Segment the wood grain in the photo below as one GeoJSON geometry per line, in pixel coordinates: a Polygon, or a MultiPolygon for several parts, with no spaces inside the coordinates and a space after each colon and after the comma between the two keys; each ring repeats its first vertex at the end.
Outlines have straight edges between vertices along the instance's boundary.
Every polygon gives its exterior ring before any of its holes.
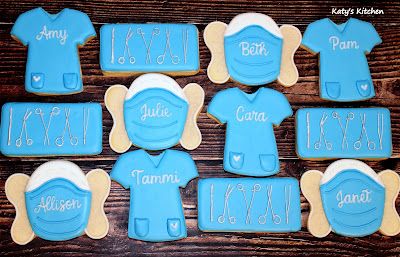
{"type": "MultiPolygon", "coordinates": [[[[41,97],[25,92],[23,85],[27,50],[9,36],[13,22],[20,13],[41,5],[49,12],[57,12],[66,6],[86,12],[92,20],[98,33],[101,24],[121,22],[187,22],[196,24],[201,33],[209,22],[216,20],[229,22],[234,15],[249,11],[261,12],[269,15],[279,23],[297,25],[302,32],[310,22],[328,16],[338,22],[345,21],[347,17],[331,15],[331,7],[371,7],[384,9],[385,15],[353,15],[373,23],[383,40],[368,57],[370,67],[376,90],[376,98],[358,103],[334,103],[321,100],[318,91],[318,59],[304,50],[297,51],[295,59],[300,75],[299,83],[289,89],[272,82],[269,86],[286,94],[294,110],[304,107],[358,107],[381,106],[389,108],[391,112],[393,143],[393,157],[387,160],[367,163],[376,170],[392,169],[400,172],[400,2],[382,1],[375,3],[360,1],[345,1],[338,3],[331,1],[265,1],[261,0],[243,1],[217,1],[207,0],[185,1],[112,1],[108,0],[84,2],[76,0],[56,1],[21,1],[3,0],[0,7],[1,14],[0,21],[0,104],[11,101],[74,102],[102,102],[104,122],[103,151],[101,155],[72,157],[67,159],[74,161],[87,172],[95,167],[110,171],[118,155],[108,147],[108,135],[112,125],[111,117],[104,107],[103,95],[109,85],[118,84],[129,85],[135,77],[103,77],[99,65],[99,39],[95,38],[81,49],[80,53],[85,90],[81,94],[70,96],[41,97]]],[[[386,237],[377,233],[363,238],[350,238],[338,236],[332,233],[324,239],[315,238],[305,229],[309,206],[302,196],[302,230],[297,233],[201,233],[197,227],[197,180],[192,181],[182,192],[182,196],[188,228],[188,238],[176,242],[160,243],[148,243],[127,238],[127,229],[129,202],[129,192],[113,182],[110,195],[104,208],[110,221],[110,231],[108,236],[101,240],[93,240],[85,236],[64,242],[50,242],[38,238],[25,246],[19,246],[12,242],[9,232],[15,213],[13,207],[7,200],[4,193],[4,182],[10,174],[21,172],[30,175],[40,164],[52,158],[8,158],[0,155],[0,256],[7,256],[211,256],[385,256],[400,256],[400,236],[386,237]]],[[[203,136],[203,141],[199,148],[190,152],[199,169],[200,177],[238,177],[223,171],[222,162],[225,129],[205,115],[205,107],[199,118],[199,126],[203,136]]],[[[332,161],[300,161],[295,154],[294,118],[290,117],[275,130],[281,162],[281,171],[277,176],[290,176],[298,179],[306,170],[314,169],[324,170],[332,161]]],[[[206,69],[210,59],[209,52],[200,36],[200,48],[201,70],[196,76],[176,78],[181,87],[192,82],[200,84],[206,92],[205,104],[221,89],[237,86],[248,92],[257,90],[230,82],[223,85],[214,85],[207,78],[206,69]]],[[[400,212],[400,197],[395,205],[400,212]]],[[[179,146],[174,148],[184,150],[179,146]]]]}

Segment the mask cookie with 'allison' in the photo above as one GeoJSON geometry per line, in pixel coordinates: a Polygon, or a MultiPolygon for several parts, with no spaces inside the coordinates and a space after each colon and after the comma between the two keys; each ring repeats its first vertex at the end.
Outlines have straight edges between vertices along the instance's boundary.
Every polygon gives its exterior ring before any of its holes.
{"type": "Polygon", "coordinates": [[[315,236],[321,238],[326,236],[332,231],[340,235],[354,237],[360,237],[372,234],[379,230],[383,235],[390,236],[396,236],[400,231],[400,219],[395,206],[395,202],[399,192],[400,186],[400,178],[398,174],[391,170],[385,170],[377,174],[369,166],[362,162],[357,160],[346,159],[334,162],[327,169],[324,174],[316,170],[307,171],[302,177],[300,182],[302,192],[310,204],[310,213],[307,226],[310,233],[315,236]]]}
{"type": "Polygon", "coordinates": [[[14,206],[16,210],[16,216],[11,228],[11,236],[14,242],[21,245],[27,244],[37,236],[46,240],[55,241],[62,241],[71,239],[79,236],[85,233],[92,239],[101,239],[107,235],[109,228],[109,224],[103,208],[105,201],[109,194],[110,188],[110,179],[108,174],[99,168],[91,171],[85,175],[79,167],[71,162],[59,160],[55,160],[43,164],[32,173],[31,177],[21,173],[17,173],[9,177],[5,184],[5,192],[8,199],[14,206]]]}
{"type": "Polygon", "coordinates": [[[212,58],[207,70],[208,76],[212,82],[220,84],[227,82],[230,78],[245,85],[252,86],[257,86],[269,83],[277,79],[280,84],[287,87],[294,85],[297,81],[299,76],[294,61],[294,54],[300,45],[302,37],[301,33],[296,27],[289,25],[282,25],[280,28],[269,16],[258,13],[244,13],[234,17],[228,25],[218,21],[210,23],[206,28],[204,32],[204,39],[207,46],[211,52],[212,58]]]}
{"type": "Polygon", "coordinates": [[[192,150],[198,147],[202,139],[201,133],[197,125],[197,118],[200,112],[204,102],[204,91],[200,85],[193,83],[187,85],[182,89],[176,81],[166,75],[150,73],[138,77],[132,84],[129,89],[121,85],[115,85],[109,88],[105,94],[105,104],[113,118],[114,124],[109,137],[109,142],[112,149],[118,153],[122,153],[128,150],[132,144],[141,148],[149,150],[160,150],[169,148],[180,143],[185,149],[192,150]]]}

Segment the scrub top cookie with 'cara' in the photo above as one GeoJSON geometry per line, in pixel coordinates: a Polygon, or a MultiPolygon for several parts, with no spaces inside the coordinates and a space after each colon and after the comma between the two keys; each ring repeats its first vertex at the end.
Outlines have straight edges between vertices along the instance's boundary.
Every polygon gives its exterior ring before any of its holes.
{"type": "Polygon", "coordinates": [[[111,178],[120,184],[125,188],[130,190],[130,205],[128,231],[128,237],[140,240],[156,242],[178,240],[187,236],[185,220],[179,188],[184,188],[190,181],[198,176],[196,165],[188,153],[172,150],[167,150],[156,156],[150,155],[145,150],[137,150],[120,156],[114,166],[110,174],[111,178]]]}
{"type": "Polygon", "coordinates": [[[197,73],[200,67],[199,56],[199,50],[198,31],[195,25],[187,24],[164,24],[151,23],[147,24],[107,24],[101,27],[100,32],[100,62],[101,68],[106,75],[128,75],[133,73],[158,72],[173,75],[192,75],[197,73]]]}
{"type": "Polygon", "coordinates": [[[79,167],[73,163],[67,161],[57,160],[48,162],[43,164],[35,170],[30,177],[22,173],[18,173],[10,176],[5,183],[5,191],[7,198],[14,206],[16,210],[16,216],[11,228],[11,236],[14,242],[21,245],[29,243],[35,236],[52,241],[59,241],[68,240],[79,236],[85,233],[92,239],[100,239],[106,236],[108,232],[109,226],[108,220],[103,209],[104,203],[109,194],[111,181],[107,173],[99,168],[91,171],[85,175],[79,167]]]}
{"type": "Polygon", "coordinates": [[[400,178],[398,174],[391,170],[385,170],[377,174],[369,166],[362,162],[357,160],[346,159],[337,161],[331,164],[324,173],[316,170],[307,171],[303,174],[300,182],[302,192],[310,204],[310,213],[307,226],[310,233],[317,237],[325,237],[332,231],[341,235],[355,237],[360,237],[369,235],[379,230],[383,235],[390,236],[396,236],[400,231],[400,218],[395,206],[395,202],[399,193],[400,185],[400,178]]]}
{"type": "Polygon", "coordinates": [[[220,92],[216,94],[209,104],[207,114],[221,124],[227,124],[226,129],[226,137],[224,155],[224,169],[229,172],[242,175],[257,176],[267,176],[275,174],[279,171],[279,158],[273,129],[273,125],[279,125],[286,118],[292,115],[292,109],[286,97],[280,92],[267,88],[261,88],[252,94],[248,94],[237,88],[231,88],[220,92]]]}
{"type": "Polygon", "coordinates": [[[84,45],[87,41],[96,36],[96,33],[90,20],[86,14],[76,10],[66,8],[55,14],[48,13],[42,7],[31,10],[20,15],[12,28],[11,35],[25,46],[29,46],[25,78],[25,87],[28,92],[44,95],[59,95],[79,93],[83,90],[83,85],[81,75],[78,47],[84,45]]]}
{"type": "Polygon", "coordinates": [[[208,76],[212,82],[220,84],[227,82],[230,78],[244,85],[253,86],[263,85],[276,80],[284,86],[292,86],[298,81],[298,72],[293,59],[294,55],[300,44],[302,36],[300,32],[296,27],[289,25],[282,25],[280,28],[269,16],[258,13],[244,13],[234,17],[228,25],[218,21],[210,23],[206,28],[204,32],[204,40],[211,53],[212,57],[207,72],[208,76]]]}
{"type": "Polygon", "coordinates": [[[302,42],[302,46],[313,53],[320,55],[320,94],[323,99],[335,101],[356,101],[368,99],[375,96],[373,84],[365,54],[371,52],[374,46],[383,42],[371,23],[366,22],[353,18],[348,19],[345,23],[337,24],[328,18],[325,18],[314,22],[309,25],[304,33],[302,42]]]}
{"type": "Polygon", "coordinates": [[[132,144],[141,148],[149,150],[160,150],[172,147],[179,143],[186,149],[192,150],[198,147],[202,140],[201,133],[197,125],[197,118],[203,105],[204,99],[204,91],[198,84],[192,83],[187,85],[182,89],[176,81],[166,75],[150,73],[142,75],[136,79],[134,81],[128,90],[125,86],[119,85],[115,85],[109,88],[105,94],[105,104],[113,118],[114,124],[109,137],[110,146],[115,151],[119,153],[127,151],[132,144]]]}

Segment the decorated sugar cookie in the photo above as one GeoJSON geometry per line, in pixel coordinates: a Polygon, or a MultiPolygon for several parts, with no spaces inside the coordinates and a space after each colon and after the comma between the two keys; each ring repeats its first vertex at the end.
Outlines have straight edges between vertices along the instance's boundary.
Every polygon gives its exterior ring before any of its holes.
{"type": "Polygon", "coordinates": [[[90,20],[86,14],[76,10],[66,8],[55,14],[51,14],[40,7],[31,10],[20,15],[12,28],[11,35],[25,46],[29,47],[25,78],[25,87],[27,91],[35,94],[56,95],[71,94],[81,92],[83,87],[78,49],[79,46],[83,46],[87,41],[96,36],[96,33],[90,20]]]}
{"type": "Polygon", "coordinates": [[[99,154],[102,150],[102,109],[100,104],[96,103],[32,103],[12,102],[4,104],[2,108],[0,135],[0,149],[3,154],[7,156],[49,156],[72,155],[94,155],[99,154]]]}
{"type": "Polygon", "coordinates": [[[204,91],[198,84],[190,83],[183,90],[176,81],[166,75],[158,74],[146,74],[137,78],[128,89],[124,86],[120,85],[115,85],[109,88],[105,94],[105,104],[112,116],[114,121],[114,125],[110,133],[109,141],[112,149],[119,153],[127,151],[132,144],[141,148],[152,150],[159,150],[169,148],[179,143],[186,149],[191,150],[197,148],[202,140],[200,131],[197,126],[197,117],[203,105],[204,99],[204,91]]]}
{"type": "Polygon", "coordinates": [[[143,150],[138,150],[121,155],[115,164],[110,174],[111,178],[120,184],[126,189],[130,189],[131,199],[129,215],[128,237],[140,240],[156,242],[178,240],[187,236],[186,227],[181,198],[179,188],[186,187],[189,181],[197,177],[198,174],[196,166],[190,155],[184,152],[172,150],[167,150],[156,156],[150,155],[143,150]]]}
{"type": "Polygon", "coordinates": [[[366,22],[353,18],[348,19],[345,23],[337,24],[328,18],[325,18],[314,22],[309,25],[304,33],[302,44],[303,47],[315,54],[320,54],[320,94],[323,99],[335,101],[357,101],[372,98],[375,94],[367,60],[365,55],[372,51],[373,47],[382,42],[380,37],[371,23],[366,22]]]}
{"type": "Polygon", "coordinates": [[[279,171],[279,160],[273,127],[278,125],[286,118],[292,115],[292,109],[286,97],[280,92],[267,88],[259,88],[254,94],[248,94],[237,88],[231,88],[217,93],[211,101],[208,107],[207,114],[221,124],[226,124],[226,135],[224,155],[224,169],[229,172],[242,175],[255,176],[267,176],[275,174],[279,171]]]}
{"type": "Polygon", "coordinates": [[[110,188],[110,179],[108,175],[105,171],[98,169],[90,171],[86,176],[78,166],[68,161],[57,160],[44,163],[32,173],[31,177],[21,173],[14,174],[8,178],[5,184],[5,191],[7,198],[14,206],[16,210],[16,216],[11,229],[11,235],[14,242],[21,245],[27,244],[36,236],[47,240],[56,241],[68,240],[79,236],[85,233],[91,238],[96,239],[103,238],[108,233],[109,225],[108,220],[104,212],[103,207],[105,201],[108,196],[110,188]]]}
{"type": "Polygon", "coordinates": [[[102,26],[100,32],[100,64],[101,68],[106,75],[126,75],[134,73],[157,72],[173,75],[192,75],[197,73],[200,67],[199,56],[199,52],[198,31],[195,25],[187,24],[164,24],[151,23],[147,24],[107,24],[102,26]]]}
{"type": "Polygon", "coordinates": [[[300,191],[298,181],[293,178],[213,178],[200,180],[198,184],[198,225],[200,230],[211,232],[226,232],[230,231],[239,232],[290,232],[299,231],[301,227],[300,191]]]}
{"type": "Polygon", "coordinates": [[[366,159],[380,159],[389,158],[392,153],[392,139],[390,113],[388,109],[384,108],[305,108],[297,111],[296,116],[296,149],[299,157],[305,159],[353,158],[366,159]]]}
{"type": "Polygon", "coordinates": [[[279,83],[285,86],[292,86],[298,81],[298,72],[293,59],[294,55],[300,44],[302,36],[300,32],[296,27],[289,25],[282,25],[280,28],[269,16],[258,13],[244,13],[234,17],[228,25],[221,22],[213,22],[208,25],[204,32],[204,39],[207,46],[211,52],[212,58],[207,70],[208,76],[212,82],[220,84],[227,82],[230,78],[244,85],[255,86],[266,84],[277,79],[279,83]]]}
{"type": "Polygon", "coordinates": [[[337,161],[331,164],[324,173],[316,170],[312,170],[305,173],[301,179],[301,189],[304,195],[310,203],[310,213],[307,226],[310,233],[317,237],[325,237],[332,231],[343,236],[360,237],[369,235],[379,230],[383,234],[387,236],[392,236],[397,235],[400,231],[400,218],[396,210],[395,203],[400,187],[400,177],[396,172],[389,170],[384,170],[378,174],[362,161],[348,159],[337,161]]]}

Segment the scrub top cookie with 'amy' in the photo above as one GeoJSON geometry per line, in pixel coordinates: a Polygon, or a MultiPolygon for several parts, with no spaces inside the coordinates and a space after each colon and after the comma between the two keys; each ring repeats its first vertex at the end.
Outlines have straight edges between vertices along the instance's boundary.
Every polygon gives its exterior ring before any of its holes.
{"type": "Polygon", "coordinates": [[[108,232],[109,226],[108,220],[103,209],[104,203],[109,194],[111,181],[109,175],[104,171],[100,169],[96,169],[89,172],[85,175],[79,167],[72,162],[59,160],[55,160],[43,164],[36,169],[30,177],[21,173],[17,173],[10,176],[5,183],[5,191],[7,198],[14,206],[16,210],[16,216],[11,228],[11,236],[14,242],[21,245],[27,244],[37,236],[46,240],[55,241],[59,241],[68,240],[79,236],[85,233],[92,239],[100,239],[106,236],[108,232]]]}
{"type": "Polygon", "coordinates": [[[192,83],[187,85],[182,89],[176,81],[169,77],[161,74],[150,73],[141,76],[134,80],[129,89],[121,85],[115,85],[109,88],[105,94],[105,104],[113,118],[114,124],[109,136],[109,140],[111,148],[118,153],[122,153],[128,150],[132,144],[141,148],[149,150],[160,150],[169,148],[179,143],[186,149],[192,150],[198,147],[202,140],[201,133],[197,125],[197,118],[203,105],[204,99],[204,91],[198,84],[192,83]]]}
{"type": "Polygon", "coordinates": [[[234,17],[228,25],[222,22],[213,22],[208,25],[204,32],[204,40],[212,55],[211,61],[208,67],[207,72],[209,79],[213,82],[219,84],[227,82],[230,78],[242,84],[250,86],[259,86],[276,80],[284,86],[292,86],[297,82],[299,75],[293,59],[294,55],[300,44],[302,36],[300,32],[296,27],[289,25],[282,25],[280,28],[269,16],[258,13],[244,13],[234,17]]]}
{"type": "Polygon", "coordinates": [[[304,33],[302,42],[302,46],[311,52],[320,55],[320,94],[323,99],[335,101],[358,101],[368,99],[374,97],[375,93],[367,59],[365,55],[371,52],[374,46],[383,42],[372,24],[353,18],[348,19],[345,23],[337,24],[328,18],[325,18],[314,22],[309,25],[304,33]]]}
{"type": "Polygon", "coordinates": [[[307,226],[311,234],[317,237],[325,237],[332,231],[343,236],[360,237],[369,235],[379,230],[383,235],[390,236],[396,236],[400,231],[400,217],[396,210],[395,202],[399,193],[400,185],[400,178],[398,174],[391,170],[384,170],[378,174],[366,164],[357,160],[345,159],[334,162],[330,165],[324,173],[316,170],[308,171],[302,175],[300,183],[302,192],[310,204],[310,213],[307,226]]]}
{"type": "Polygon", "coordinates": [[[66,8],[55,14],[51,14],[40,7],[26,12],[20,15],[13,26],[11,33],[12,37],[24,45],[29,47],[25,78],[25,87],[28,92],[43,95],[59,95],[79,93],[83,90],[83,85],[81,75],[78,47],[83,45],[92,38],[97,35],[89,18],[86,14],[76,10],[66,8]]]}
{"type": "Polygon", "coordinates": [[[226,137],[224,155],[224,169],[229,172],[242,175],[257,176],[267,176],[275,174],[279,171],[279,158],[273,129],[273,125],[277,126],[286,118],[292,115],[292,109],[286,97],[280,92],[267,88],[261,88],[252,94],[248,94],[237,88],[231,88],[220,92],[216,94],[209,104],[207,114],[221,124],[227,124],[226,129],[226,137]]]}

